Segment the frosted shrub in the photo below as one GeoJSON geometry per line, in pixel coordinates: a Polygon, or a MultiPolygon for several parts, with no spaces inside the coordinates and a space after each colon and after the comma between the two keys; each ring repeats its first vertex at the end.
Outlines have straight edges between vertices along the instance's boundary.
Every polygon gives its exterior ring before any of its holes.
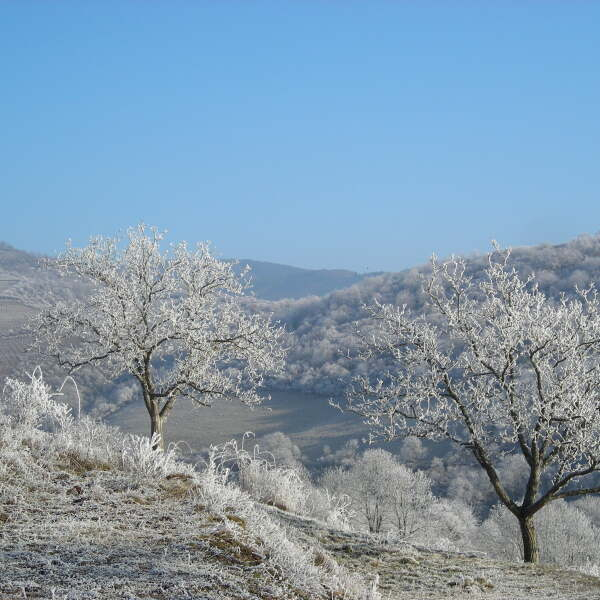
{"type": "Polygon", "coordinates": [[[589,518],[585,513],[563,499],[552,504],[543,512],[538,514],[538,534],[544,542],[541,557],[543,561],[566,566],[582,565],[592,560],[596,563],[600,563],[600,532],[597,527],[593,526],[589,518]]]}
{"type": "Polygon", "coordinates": [[[54,399],[49,387],[44,381],[41,369],[37,367],[33,372],[28,383],[20,381],[11,378],[7,378],[3,391],[2,400],[2,408],[4,413],[11,417],[14,425],[32,429],[52,429],[56,427],[63,428],[68,426],[72,421],[70,408],[64,404],[58,402],[54,399]]]}
{"type": "Polygon", "coordinates": [[[90,460],[103,461],[119,468],[122,464],[120,449],[123,441],[123,434],[119,429],[86,416],[58,430],[53,437],[52,444],[57,451],[64,452],[73,451],[83,458],[90,460]]]}
{"type": "Polygon", "coordinates": [[[154,434],[151,438],[134,435],[128,435],[123,439],[121,452],[122,468],[126,471],[141,477],[153,479],[166,476],[173,473],[185,472],[191,476],[194,472],[192,467],[178,461],[179,454],[178,447],[172,443],[165,451],[160,449],[158,434],[154,434]]]}
{"type": "Polygon", "coordinates": [[[350,471],[340,466],[330,467],[324,471],[318,481],[320,488],[326,490],[330,493],[336,495],[347,493],[350,488],[350,471]]]}
{"type": "Polygon", "coordinates": [[[258,444],[254,446],[251,454],[244,447],[244,443],[254,434],[246,433],[239,447],[234,439],[221,446],[212,448],[213,456],[223,464],[230,464],[237,470],[239,486],[258,501],[298,514],[304,514],[310,485],[301,475],[298,470],[288,466],[278,466],[270,453],[260,451],[258,444]]]}
{"type": "Polygon", "coordinates": [[[596,495],[591,495],[575,500],[569,503],[587,515],[595,527],[600,527],[600,498],[596,495]]]}
{"type": "Polygon", "coordinates": [[[279,466],[269,452],[261,452],[258,445],[254,445],[251,453],[244,448],[245,441],[253,435],[247,432],[244,436],[240,445],[234,440],[219,446],[211,447],[207,463],[207,469],[215,469],[218,464],[218,472],[222,474],[234,471],[240,487],[258,501],[298,515],[317,519],[333,527],[348,530],[351,513],[349,497],[344,494],[318,488],[312,484],[305,470],[301,467],[279,466]]]}
{"type": "Polygon", "coordinates": [[[575,568],[576,570],[591,576],[595,577],[600,578],[600,564],[591,562],[590,560],[586,560],[586,562],[580,565],[576,565],[575,568]]]}
{"type": "Polygon", "coordinates": [[[441,549],[454,550],[462,550],[470,548],[474,545],[478,530],[478,522],[470,506],[459,500],[439,499],[433,504],[430,517],[431,521],[434,526],[429,535],[428,542],[432,545],[441,549]]]}
{"type": "Polygon", "coordinates": [[[434,497],[431,490],[431,482],[427,475],[420,471],[414,472],[399,463],[390,473],[391,487],[389,500],[392,525],[403,539],[414,539],[423,538],[435,524],[434,497]]]}
{"type": "Polygon", "coordinates": [[[308,495],[305,510],[307,515],[321,521],[334,528],[346,531],[351,530],[351,521],[354,515],[352,508],[352,502],[349,496],[343,493],[336,494],[332,493],[327,489],[321,489],[313,486],[308,495]]]}
{"type": "Polygon", "coordinates": [[[295,470],[288,467],[276,467],[265,460],[255,459],[240,465],[239,480],[240,486],[261,502],[272,505],[287,511],[304,515],[307,501],[307,487],[295,470]]]}
{"type": "Polygon", "coordinates": [[[370,533],[378,533],[382,532],[387,514],[389,510],[390,499],[393,487],[390,475],[397,464],[393,456],[387,451],[380,449],[370,449],[365,451],[352,467],[349,476],[350,487],[349,491],[354,501],[354,505],[364,524],[370,533]]]}
{"type": "Polygon", "coordinates": [[[233,510],[244,526],[239,528],[229,519],[224,519],[224,525],[260,555],[269,557],[269,562],[284,573],[295,589],[311,590],[311,597],[322,597],[323,585],[333,597],[351,600],[382,600],[375,583],[368,584],[361,576],[348,572],[317,548],[304,546],[294,539],[291,534],[273,520],[254,500],[247,491],[230,484],[234,478],[234,468],[241,461],[260,462],[246,451],[233,440],[222,445],[211,447],[205,462],[205,467],[198,476],[199,484],[194,493],[201,504],[213,512],[226,516],[233,510]]]}

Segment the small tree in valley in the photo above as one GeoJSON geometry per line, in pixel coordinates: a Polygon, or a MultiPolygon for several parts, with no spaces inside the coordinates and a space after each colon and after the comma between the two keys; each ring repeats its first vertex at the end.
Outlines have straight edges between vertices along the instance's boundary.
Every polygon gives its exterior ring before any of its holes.
{"type": "Polygon", "coordinates": [[[381,533],[384,524],[384,520],[389,509],[389,503],[391,492],[390,472],[398,465],[390,453],[380,449],[367,449],[352,467],[349,473],[349,487],[348,492],[354,502],[355,509],[358,515],[365,521],[370,533],[381,533]]]}
{"type": "Polygon", "coordinates": [[[431,490],[431,482],[425,473],[418,471],[414,472],[401,464],[397,464],[389,475],[390,489],[389,503],[392,523],[402,538],[408,539],[426,535],[427,531],[435,526],[433,508],[434,510],[435,498],[431,490]]]}
{"type": "Polygon", "coordinates": [[[117,238],[94,237],[86,248],[68,247],[54,265],[68,274],[84,278],[92,285],[87,298],[66,302],[57,302],[46,309],[33,321],[38,350],[54,357],[71,372],[87,365],[96,365],[113,377],[129,373],[139,383],[140,395],[149,414],[151,436],[158,434],[162,448],[166,419],[178,400],[187,398],[202,406],[210,406],[215,399],[237,399],[248,405],[260,404],[261,398],[257,392],[266,372],[277,372],[283,365],[283,351],[280,344],[282,329],[263,317],[246,313],[237,299],[246,286],[243,277],[238,279],[229,263],[214,258],[205,243],[190,251],[184,242],[161,251],[162,234],[155,229],[141,225],[129,230],[124,244],[117,238]]]}
{"type": "Polygon", "coordinates": [[[454,258],[441,264],[434,259],[424,287],[427,309],[423,316],[412,316],[406,307],[376,304],[368,309],[374,321],[372,332],[362,334],[364,358],[390,358],[395,367],[386,377],[358,377],[348,391],[346,407],[363,417],[374,433],[390,439],[407,435],[453,442],[471,452],[488,477],[498,498],[519,521],[525,562],[538,562],[539,552],[533,516],[554,500],[600,492],[594,473],[600,470],[600,301],[594,289],[578,290],[573,298],[548,299],[539,289],[533,276],[523,280],[508,263],[509,252],[492,251],[483,281],[472,281],[464,260],[454,258]],[[522,489],[511,494],[499,470],[506,454],[521,454],[525,470],[522,489]]]}

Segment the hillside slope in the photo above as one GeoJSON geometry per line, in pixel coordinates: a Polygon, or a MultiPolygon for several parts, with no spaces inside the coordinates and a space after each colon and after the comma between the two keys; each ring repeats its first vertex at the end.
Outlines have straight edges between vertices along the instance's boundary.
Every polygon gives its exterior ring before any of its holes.
{"type": "Polygon", "coordinates": [[[114,429],[88,419],[76,420],[51,397],[38,369],[29,382],[8,381],[0,403],[0,557],[3,567],[0,579],[0,599],[33,598],[60,600],[141,599],[171,600],[190,598],[209,600],[322,599],[379,600],[370,583],[340,567],[314,543],[303,542],[275,520],[258,504],[229,480],[230,471],[214,453],[201,470],[177,460],[174,449],[164,453],[152,449],[147,439],[124,435],[114,429]]]}
{"type": "MultiPolygon", "coordinates": [[[[422,279],[430,270],[429,263],[397,273],[389,273],[365,279],[347,289],[333,292],[325,296],[273,302],[258,301],[253,303],[252,309],[269,313],[282,322],[290,333],[289,343],[290,349],[285,377],[269,383],[282,389],[295,389],[339,396],[352,376],[367,372],[383,374],[390,365],[372,359],[368,364],[350,359],[347,354],[355,347],[355,331],[360,328],[364,333],[370,327],[363,306],[375,302],[404,305],[415,314],[423,314],[425,307],[421,289],[422,279]]],[[[576,286],[585,287],[600,282],[600,235],[579,237],[566,244],[515,248],[511,252],[510,262],[524,278],[533,274],[541,289],[549,296],[557,299],[561,294],[574,295],[576,286]]],[[[487,255],[466,257],[467,274],[477,281],[483,277],[487,261],[487,255]]]]}
{"type": "Polygon", "coordinates": [[[490,559],[480,552],[451,552],[427,548],[400,541],[382,540],[370,535],[340,531],[326,527],[321,523],[286,513],[275,508],[268,508],[282,522],[289,524],[302,539],[309,543],[317,540],[321,547],[350,571],[377,578],[379,590],[384,600],[444,600],[448,599],[499,600],[535,600],[545,598],[557,600],[600,600],[600,578],[592,577],[576,571],[569,571],[551,566],[504,562],[490,559]]]}
{"type": "Polygon", "coordinates": [[[123,435],[117,430],[89,420],[76,421],[50,397],[38,372],[30,382],[9,382],[0,402],[0,557],[3,567],[0,583],[0,600],[23,598],[55,600],[129,600],[133,598],[163,600],[406,600],[455,598],[584,600],[600,598],[600,579],[554,568],[491,561],[479,554],[442,552],[335,529],[322,523],[255,502],[230,479],[230,471],[219,462],[217,453],[199,471],[177,460],[173,452],[152,451],[147,440],[123,435]]]}

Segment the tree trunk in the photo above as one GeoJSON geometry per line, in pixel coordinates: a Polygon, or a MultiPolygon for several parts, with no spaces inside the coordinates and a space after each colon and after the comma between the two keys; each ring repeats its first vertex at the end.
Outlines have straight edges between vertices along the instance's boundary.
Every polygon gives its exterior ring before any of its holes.
{"type": "Polygon", "coordinates": [[[532,515],[527,517],[519,518],[519,523],[522,536],[524,562],[531,563],[539,563],[539,551],[536,533],[532,515]]]}
{"type": "Polygon", "coordinates": [[[157,444],[153,445],[153,450],[159,449],[164,451],[164,433],[165,427],[166,417],[160,415],[158,404],[157,402],[152,402],[152,409],[150,413],[151,423],[151,431],[150,435],[151,439],[155,433],[159,435],[160,438],[157,444]]]}

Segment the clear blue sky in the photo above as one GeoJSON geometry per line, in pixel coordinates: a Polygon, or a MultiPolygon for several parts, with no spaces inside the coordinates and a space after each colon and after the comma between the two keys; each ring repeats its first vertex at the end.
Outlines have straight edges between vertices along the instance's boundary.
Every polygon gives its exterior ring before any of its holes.
{"type": "Polygon", "coordinates": [[[252,258],[309,267],[396,270],[424,261],[433,253],[485,251],[493,237],[506,246],[561,241],[600,230],[600,2],[569,0],[472,1],[330,0],[118,0],[0,0],[0,240],[30,251],[52,253],[63,248],[66,238],[82,244],[94,233],[110,234],[142,221],[168,229],[172,240],[211,240],[220,256],[252,258]]]}

